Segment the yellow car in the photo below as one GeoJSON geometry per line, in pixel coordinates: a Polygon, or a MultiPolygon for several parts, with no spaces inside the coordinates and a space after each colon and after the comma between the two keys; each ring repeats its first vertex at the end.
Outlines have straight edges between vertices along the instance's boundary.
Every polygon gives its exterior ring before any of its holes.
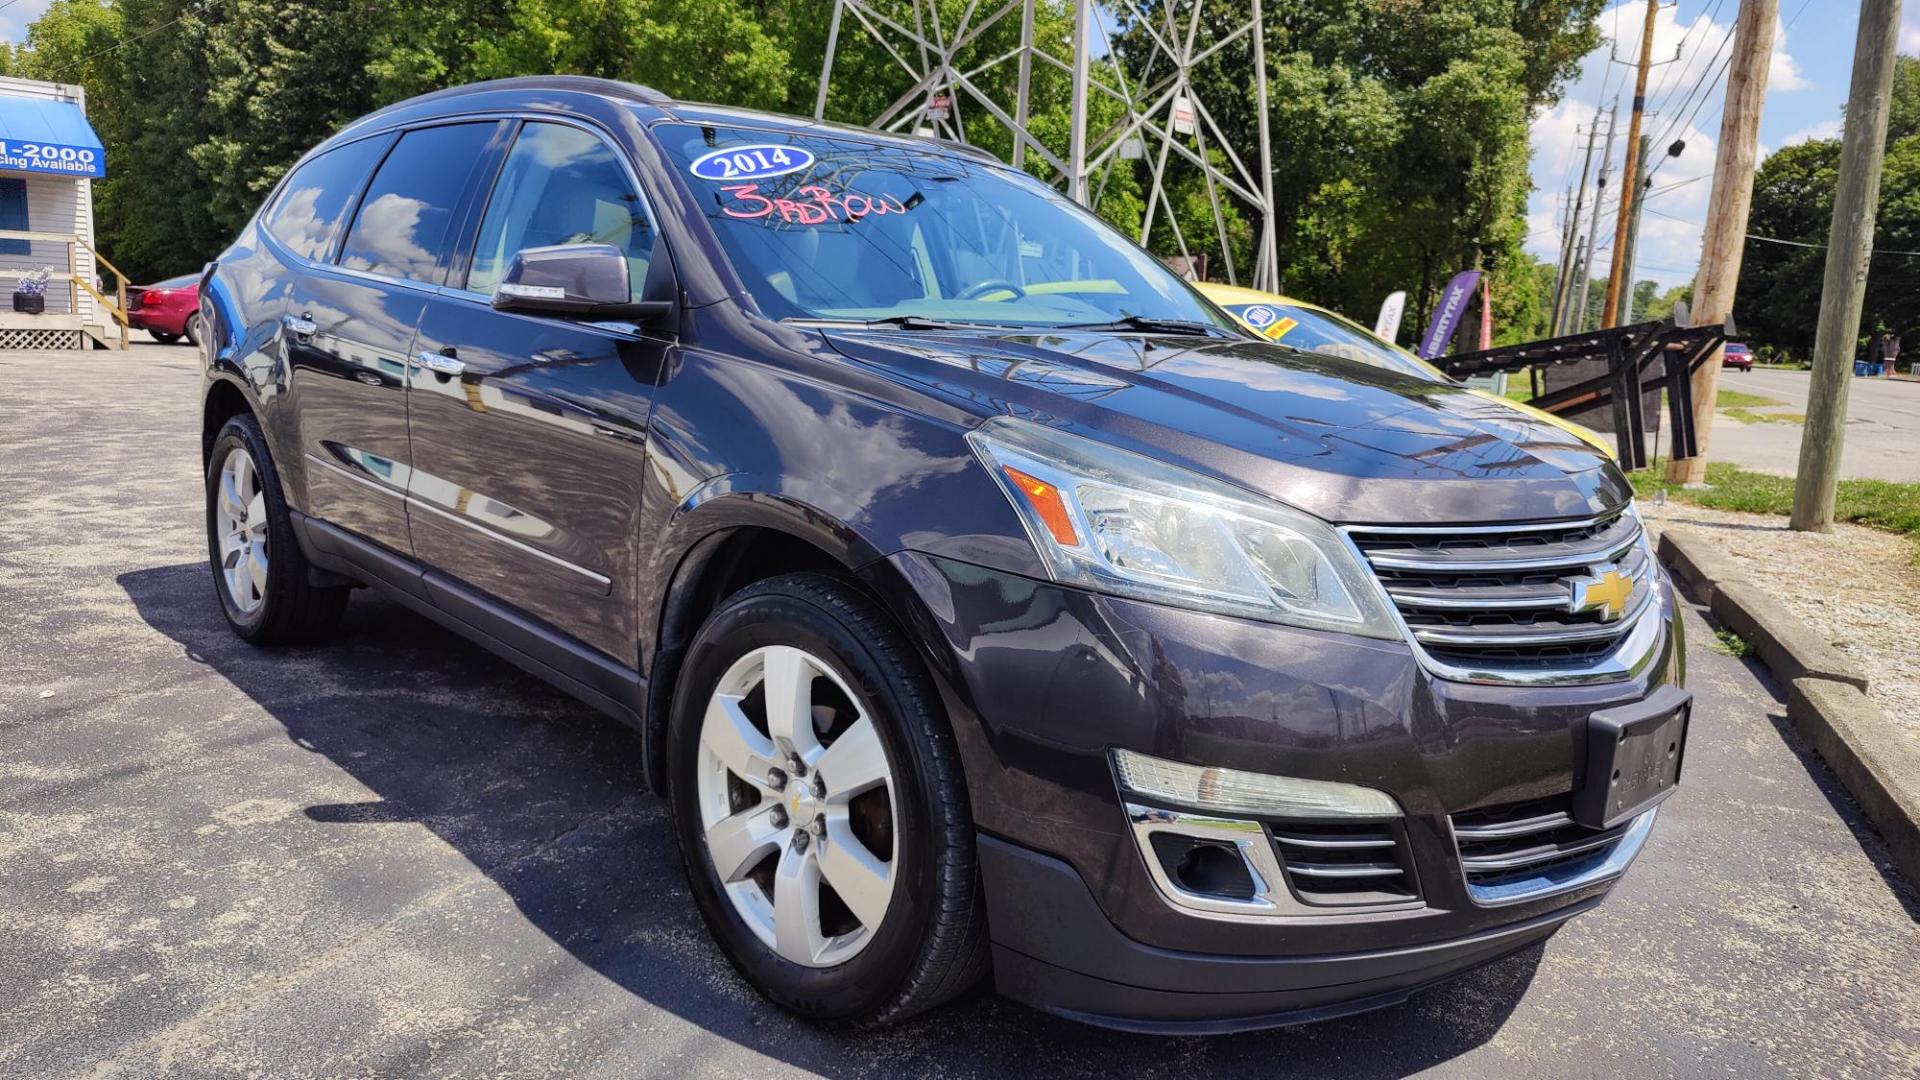
{"type": "MultiPolygon", "coordinates": [[[[1195,285],[1201,293],[1257,335],[1306,351],[1327,353],[1435,381],[1453,381],[1438,368],[1330,310],[1279,295],[1232,285],[1202,282],[1195,285]]],[[[1510,407],[1569,433],[1614,457],[1614,451],[1590,429],[1540,409],[1470,386],[1469,392],[1510,407]]]]}

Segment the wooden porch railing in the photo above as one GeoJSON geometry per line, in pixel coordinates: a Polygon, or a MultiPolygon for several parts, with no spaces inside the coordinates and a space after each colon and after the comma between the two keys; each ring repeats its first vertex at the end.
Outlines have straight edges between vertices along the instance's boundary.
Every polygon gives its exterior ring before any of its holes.
{"type": "Polygon", "coordinates": [[[0,229],[0,239],[65,244],[67,257],[66,278],[75,288],[69,290],[69,314],[79,315],[79,290],[84,290],[98,302],[120,328],[120,346],[123,350],[130,347],[130,324],[127,312],[127,290],[130,279],[81,237],[75,234],[68,234],[0,229]],[[117,302],[108,299],[93,283],[80,275],[78,253],[83,248],[93,257],[96,266],[112,273],[116,280],[115,292],[117,302]]]}

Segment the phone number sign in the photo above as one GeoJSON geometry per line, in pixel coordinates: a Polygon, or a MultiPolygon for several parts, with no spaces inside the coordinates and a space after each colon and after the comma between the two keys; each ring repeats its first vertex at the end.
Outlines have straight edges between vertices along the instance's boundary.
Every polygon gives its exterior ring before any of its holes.
{"type": "Polygon", "coordinates": [[[96,147],[79,147],[12,139],[0,140],[0,170],[21,171],[77,177],[99,178],[106,176],[104,151],[96,147]]]}

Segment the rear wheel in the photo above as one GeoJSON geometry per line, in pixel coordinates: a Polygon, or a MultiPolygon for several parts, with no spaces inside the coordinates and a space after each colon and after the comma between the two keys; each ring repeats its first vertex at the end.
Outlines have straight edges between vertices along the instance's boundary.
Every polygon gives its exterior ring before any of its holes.
{"type": "Polygon", "coordinates": [[[298,546],[276,472],[257,421],[248,413],[229,418],[215,439],[209,459],[206,481],[208,543],[216,590],[229,625],[241,638],[259,645],[310,640],[325,636],[338,622],[350,592],[347,586],[322,586],[312,583],[307,562],[298,546]]]}
{"type": "Polygon", "coordinates": [[[696,636],[676,690],[670,744],[676,824],[696,903],[729,959],[767,998],[811,1019],[873,1025],[900,1019],[941,1003],[968,988],[985,971],[986,943],[968,805],[955,747],[936,693],[904,637],[872,602],[852,584],[819,574],[795,574],[754,585],[726,600],[696,636]]]}

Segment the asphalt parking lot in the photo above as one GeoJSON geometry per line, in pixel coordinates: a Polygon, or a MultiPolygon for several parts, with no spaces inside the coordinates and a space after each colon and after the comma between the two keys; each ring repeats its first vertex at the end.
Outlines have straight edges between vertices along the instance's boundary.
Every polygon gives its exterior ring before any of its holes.
{"type": "Polygon", "coordinates": [[[1378,1013],[1282,1031],[1201,1040],[1121,1036],[1051,1019],[981,992],[897,1030],[858,1035],[808,1028],[761,1002],[728,968],[691,909],[660,801],[643,789],[633,735],[395,606],[358,594],[340,643],[273,653],[245,647],[224,630],[205,565],[197,439],[198,365],[185,347],[139,346],[129,354],[0,354],[0,1075],[970,1076],[1605,1076],[1916,1075],[1920,1067],[1920,898],[1888,868],[1880,843],[1818,761],[1786,729],[1780,695],[1761,671],[1710,649],[1711,631],[1690,612],[1691,682],[1700,699],[1686,778],[1635,870],[1609,901],[1546,944],[1378,1013]]]}

